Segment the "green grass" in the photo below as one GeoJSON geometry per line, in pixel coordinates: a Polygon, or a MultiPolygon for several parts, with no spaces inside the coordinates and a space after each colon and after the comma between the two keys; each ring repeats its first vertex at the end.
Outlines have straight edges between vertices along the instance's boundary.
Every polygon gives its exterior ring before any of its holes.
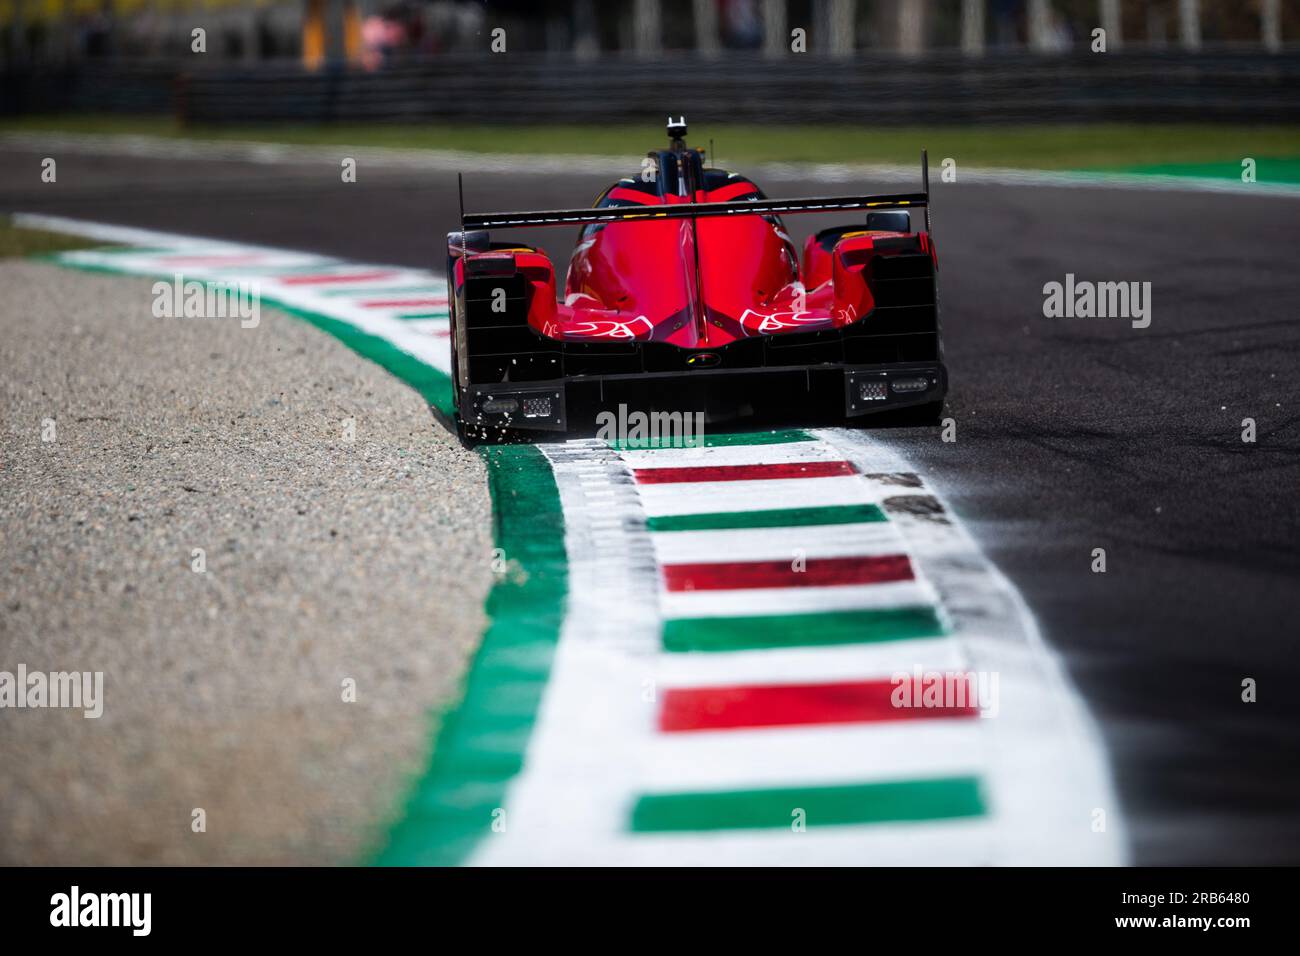
{"type": "Polygon", "coordinates": [[[39,230],[17,227],[7,217],[0,217],[0,258],[22,257],[49,254],[77,249],[104,246],[104,242],[39,230]]]}
{"type": "MultiPolygon", "coordinates": [[[[707,146],[710,137],[716,142],[718,160],[731,166],[766,161],[809,162],[915,163],[922,145],[928,148],[934,164],[953,156],[960,166],[990,166],[1033,169],[1097,169],[1191,163],[1239,163],[1242,157],[1300,157],[1300,125],[1106,124],[1076,125],[869,128],[861,125],[784,126],[726,125],[693,128],[692,143],[707,146]]],[[[0,133],[54,131],[228,140],[253,140],[282,143],[451,149],[506,153],[572,153],[627,156],[632,165],[662,138],[659,128],[628,124],[593,126],[423,124],[224,126],[179,126],[174,119],[101,116],[20,117],[0,122],[0,133]]]]}

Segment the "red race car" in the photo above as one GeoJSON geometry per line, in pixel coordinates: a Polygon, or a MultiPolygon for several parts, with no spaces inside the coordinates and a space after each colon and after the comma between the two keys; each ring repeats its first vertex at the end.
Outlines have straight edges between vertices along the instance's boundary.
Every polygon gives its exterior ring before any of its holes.
{"type": "Polygon", "coordinates": [[[686,122],[669,120],[670,148],[649,153],[641,173],[609,186],[591,209],[462,215],[461,229],[447,236],[453,384],[458,430],[468,441],[515,433],[566,432],[590,410],[630,409],[703,415],[711,423],[754,415],[831,423],[906,407],[911,421],[936,421],[946,390],[936,295],[937,258],[928,227],[928,170],[922,153],[922,193],[772,201],[747,177],[705,165],[703,151],[685,146],[686,122]],[[582,227],[559,298],[555,266],[541,249],[490,240],[490,231],[543,226],[582,227]],[[858,211],[864,219],[815,232],[799,255],[780,218],[784,214],[858,211]],[[922,213],[923,223],[913,224],[910,210],[922,213]]]}

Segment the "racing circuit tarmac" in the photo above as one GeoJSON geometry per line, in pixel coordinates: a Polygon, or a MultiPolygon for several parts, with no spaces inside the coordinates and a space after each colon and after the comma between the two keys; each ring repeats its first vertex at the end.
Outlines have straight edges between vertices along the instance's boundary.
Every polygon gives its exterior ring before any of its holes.
{"type": "MultiPolygon", "coordinates": [[[[1293,648],[1300,600],[1300,403],[1298,326],[1300,219],[1295,199],[1204,193],[962,184],[933,183],[934,231],[940,252],[940,286],[956,443],[942,443],[935,429],[896,430],[889,436],[945,495],[988,554],[1018,587],[1100,724],[1111,758],[1137,864],[1300,863],[1300,704],[1292,693],[1300,678],[1293,648]],[[1069,274],[1090,280],[1152,282],[1151,326],[1136,330],[1124,319],[1044,318],[1042,287],[1069,274]],[[1258,682],[1258,703],[1240,701],[1244,678],[1258,682]],[[1094,548],[1106,549],[1107,574],[1090,572],[1094,548]],[[1257,422],[1258,442],[1242,443],[1242,419],[1257,422]]],[[[0,148],[0,210],[38,212],[321,252],[353,259],[439,269],[457,208],[454,174],[360,168],[357,183],[341,184],[337,159],[325,155],[318,166],[60,155],[57,185],[39,181],[41,152],[0,148]]],[[[468,172],[465,205],[474,212],[587,206],[608,179],[589,175],[468,172]]],[[[771,197],[857,192],[844,184],[759,180],[771,197]]],[[[574,229],[518,234],[542,245],[563,268],[574,229]]],[[[802,215],[785,220],[796,242],[831,219],[802,215]]],[[[862,183],[861,191],[897,192],[897,184],[862,183]]]]}

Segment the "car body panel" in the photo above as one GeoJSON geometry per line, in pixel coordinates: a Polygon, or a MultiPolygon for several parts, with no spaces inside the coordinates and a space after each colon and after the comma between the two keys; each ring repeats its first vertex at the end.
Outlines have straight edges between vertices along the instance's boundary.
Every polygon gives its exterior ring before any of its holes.
{"type": "Polygon", "coordinates": [[[701,155],[676,142],[674,150],[652,153],[654,175],[621,179],[602,192],[591,210],[462,215],[462,231],[449,235],[454,391],[465,418],[483,425],[515,395],[549,411],[522,423],[504,415],[511,428],[556,430],[567,427],[567,399],[580,393],[601,404],[640,382],[651,401],[712,403],[725,385],[742,391],[778,382],[794,391],[793,403],[829,388],[833,406],[849,418],[887,407],[933,403],[946,393],[935,286],[938,261],[928,229],[914,229],[906,209],[928,206],[928,193],[810,200],[769,200],[753,182],[734,172],[704,168],[701,155]],[[562,283],[551,260],[537,248],[488,242],[486,228],[572,224],[583,225],[562,283]],[[867,221],[820,230],[797,251],[780,213],[864,209],[867,221]]]}

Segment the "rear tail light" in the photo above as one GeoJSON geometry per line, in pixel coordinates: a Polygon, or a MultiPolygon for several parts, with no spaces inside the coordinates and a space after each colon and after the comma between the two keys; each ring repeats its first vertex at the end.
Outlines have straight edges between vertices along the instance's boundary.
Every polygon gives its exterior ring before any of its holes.
{"type": "Polygon", "coordinates": [[[860,383],[860,400],[865,402],[886,400],[887,396],[887,384],[883,381],[872,381],[860,383]]]}
{"type": "Polygon", "coordinates": [[[527,418],[550,418],[552,414],[552,402],[550,396],[540,396],[538,397],[527,397],[522,400],[523,416],[527,418]]]}

